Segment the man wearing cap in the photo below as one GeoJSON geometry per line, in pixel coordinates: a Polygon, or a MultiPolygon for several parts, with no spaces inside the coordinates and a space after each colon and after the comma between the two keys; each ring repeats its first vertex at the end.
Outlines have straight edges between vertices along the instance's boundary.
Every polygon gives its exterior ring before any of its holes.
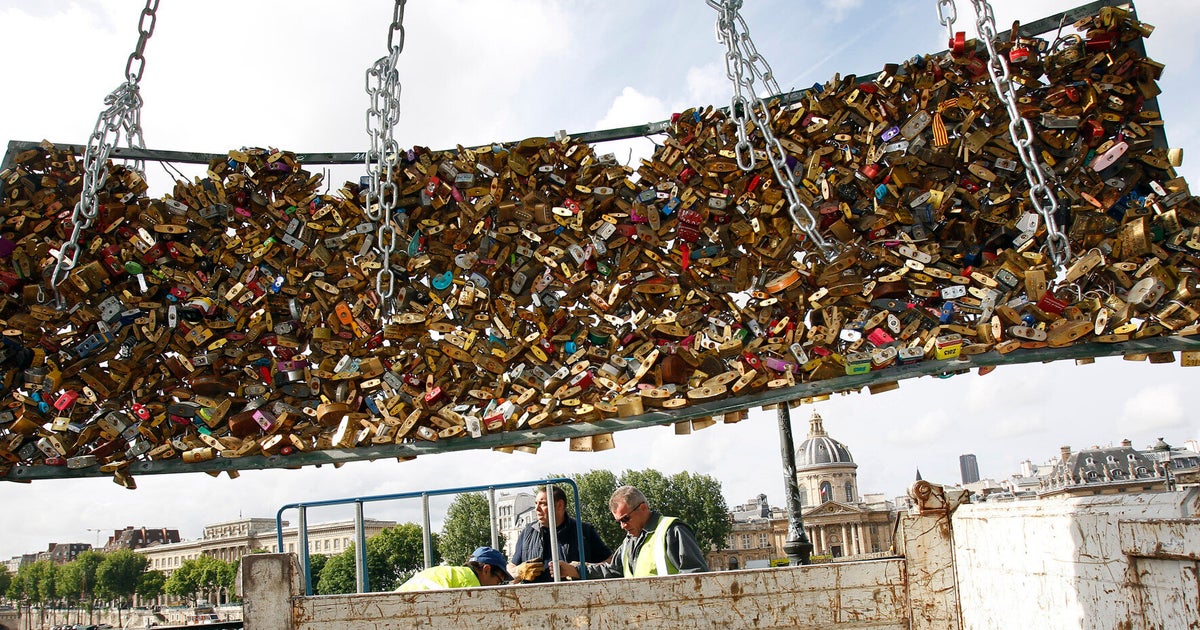
{"type": "Polygon", "coordinates": [[[600,537],[593,526],[587,522],[582,523],[583,543],[583,552],[579,549],[575,518],[566,514],[566,493],[555,485],[552,489],[553,509],[548,505],[545,488],[539,489],[535,501],[536,521],[527,525],[519,534],[515,550],[508,566],[508,572],[516,577],[513,583],[553,582],[550,566],[552,559],[549,525],[550,521],[550,509],[554,510],[557,540],[559,548],[559,560],[598,562],[609,560],[613,552],[600,537]]]}
{"type": "MultiPolygon", "coordinates": [[[[610,513],[628,535],[609,562],[587,564],[588,578],[644,577],[658,575],[704,572],[709,570],[703,554],[689,526],[676,518],[662,516],[659,512],[651,510],[643,493],[633,486],[622,486],[615,491],[609,501],[610,513]]],[[[560,572],[564,577],[579,578],[579,572],[576,565],[560,561],[560,572]]]]}
{"type": "Polygon", "coordinates": [[[396,589],[396,591],[417,591],[475,587],[500,585],[512,579],[506,569],[507,561],[503,553],[489,547],[479,547],[473,553],[469,561],[463,566],[436,566],[419,572],[396,589]]]}

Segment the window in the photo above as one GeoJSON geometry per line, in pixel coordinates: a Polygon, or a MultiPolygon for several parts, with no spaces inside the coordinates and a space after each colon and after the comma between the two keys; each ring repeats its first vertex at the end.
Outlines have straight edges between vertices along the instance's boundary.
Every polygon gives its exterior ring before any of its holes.
{"type": "Polygon", "coordinates": [[[761,548],[765,548],[769,546],[768,539],[768,535],[765,533],[760,533],[759,540],[759,545],[761,548]]]}
{"type": "Polygon", "coordinates": [[[333,548],[335,551],[339,551],[341,547],[341,539],[334,539],[333,544],[333,548]]]}
{"type": "Polygon", "coordinates": [[[820,499],[822,503],[833,500],[832,493],[831,484],[827,481],[823,481],[820,485],[820,499]]]}
{"type": "Polygon", "coordinates": [[[742,534],[742,549],[751,549],[751,534],[742,534]]]}
{"type": "Polygon", "coordinates": [[[807,488],[799,488],[800,498],[800,505],[803,506],[808,504],[807,488]]]}
{"type": "Polygon", "coordinates": [[[855,501],[853,493],[853,485],[850,481],[846,482],[844,487],[846,499],[847,502],[851,502],[855,501]]]}
{"type": "Polygon", "coordinates": [[[295,553],[295,544],[293,543],[288,543],[288,552],[291,553],[295,553]]]}
{"type": "Polygon", "coordinates": [[[731,534],[727,536],[726,544],[726,548],[729,549],[733,549],[734,547],[734,540],[732,534],[731,534]]]}
{"type": "Polygon", "coordinates": [[[328,552],[331,548],[331,541],[327,538],[324,542],[324,550],[328,552]]]}

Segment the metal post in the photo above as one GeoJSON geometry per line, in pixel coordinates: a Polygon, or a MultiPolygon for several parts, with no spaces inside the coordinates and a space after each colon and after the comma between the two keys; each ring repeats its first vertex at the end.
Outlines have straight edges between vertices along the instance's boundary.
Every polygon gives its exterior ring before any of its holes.
{"type": "Polygon", "coordinates": [[[491,541],[491,547],[497,550],[499,546],[498,539],[497,510],[495,492],[495,487],[490,487],[487,494],[488,498],[491,541]]]}
{"type": "Polygon", "coordinates": [[[298,516],[297,543],[300,548],[299,553],[302,571],[305,577],[305,584],[306,596],[312,596],[312,581],[310,573],[310,562],[308,544],[307,522],[306,515],[306,507],[300,506],[298,509],[298,516]]]}
{"type": "Polygon", "coordinates": [[[432,542],[430,528],[429,495],[426,493],[422,493],[423,527],[423,541],[424,563],[424,568],[429,569],[432,565],[432,542]]]}
{"type": "Polygon", "coordinates": [[[783,548],[788,556],[791,565],[809,565],[813,547],[807,536],[803,527],[802,510],[798,485],[789,404],[784,402],[778,405],[778,418],[781,454],[785,479],[785,489],[789,520],[789,534],[783,548]]]}
{"type": "MultiPolygon", "coordinates": [[[[554,496],[552,484],[547,484],[544,489],[548,507],[548,521],[551,551],[551,564],[553,579],[554,583],[561,581],[560,568],[558,564],[560,558],[557,533],[557,522],[554,496]]],[[[584,553],[581,547],[580,554],[584,553]]]]}
{"type": "Polygon", "coordinates": [[[355,552],[356,593],[365,593],[366,556],[364,524],[363,515],[363,504],[360,500],[355,503],[355,552]]]}

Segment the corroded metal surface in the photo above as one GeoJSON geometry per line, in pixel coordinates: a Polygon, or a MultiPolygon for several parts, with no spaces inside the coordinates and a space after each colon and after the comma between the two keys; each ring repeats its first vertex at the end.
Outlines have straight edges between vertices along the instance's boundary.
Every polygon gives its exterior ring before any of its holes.
{"type": "Polygon", "coordinates": [[[589,581],[585,583],[468,589],[437,592],[373,594],[306,598],[296,603],[296,630],[353,627],[380,630],[391,628],[457,628],[484,625],[509,628],[776,628],[813,627],[908,629],[902,577],[902,560],[894,560],[727,572],[657,578],[589,581]]]}

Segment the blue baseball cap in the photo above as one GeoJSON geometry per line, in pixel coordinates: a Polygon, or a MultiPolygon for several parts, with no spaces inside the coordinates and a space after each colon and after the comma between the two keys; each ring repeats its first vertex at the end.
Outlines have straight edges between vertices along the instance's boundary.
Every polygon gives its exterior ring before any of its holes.
{"type": "Polygon", "coordinates": [[[506,581],[510,581],[514,578],[507,572],[507,559],[503,553],[493,548],[484,546],[476,549],[472,554],[470,560],[479,562],[486,565],[490,565],[504,577],[506,581]]]}

